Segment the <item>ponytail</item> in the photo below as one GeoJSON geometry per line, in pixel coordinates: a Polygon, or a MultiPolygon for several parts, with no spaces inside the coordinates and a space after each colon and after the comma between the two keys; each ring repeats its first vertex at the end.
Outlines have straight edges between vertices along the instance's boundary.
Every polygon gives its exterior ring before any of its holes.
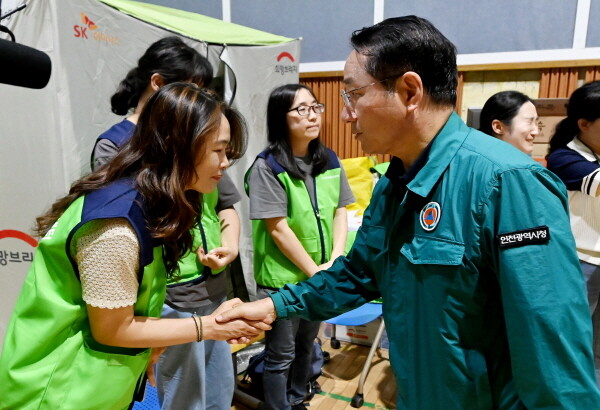
{"type": "Polygon", "coordinates": [[[125,79],[121,81],[116,92],[111,98],[111,106],[113,114],[121,115],[125,115],[128,113],[129,109],[137,106],[139,99],[146,88],[151,78],[140,74],[140,71],[137,67],[129,71],[125,79]]]}
{"type": "Polygon", "coordinates": [[[120,83],[116,92],[111,98],[111,104],[112,112],[118,115],[126,115],[130,109],[137,106],[140,98],[146,89],[153,74],[158,74],[162,77],[163,85],[179,82],[190,82],[202,87],[207,87],[212,80],[213,72],[212,66],[208,60],[182,41],[179,37],[172,36],[163,38],[150,45],[138,62],[137,66],[128,72],[127,76],[120,83]]]}
{"type": "Polygon", "coordinates": [[[592,122],[600,117],[600,81],[594,81],[585,84],[573,92],[567,104],[567,117],[558,124],[550,141],[548,155],[556,150],[565,147],[575,137],[581,133],[578,124],[578,120],[583,119],[592,122]]]}
{"type": "Polygon", "coordinates": [[[572,141],[574,137],[578,135],[579,131],[577,120],[573,117],[567,117],[562,120],[556,125],[555,131],[549,143],[549,148],[548,155],[558,149],[566,147],[567,144],[572,141]]]}

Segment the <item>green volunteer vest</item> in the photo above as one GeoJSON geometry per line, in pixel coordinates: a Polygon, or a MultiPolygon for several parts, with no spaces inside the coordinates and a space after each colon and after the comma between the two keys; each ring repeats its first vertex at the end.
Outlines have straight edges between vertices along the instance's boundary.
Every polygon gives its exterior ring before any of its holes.
{"type": "MultiPolygon", "coordinates": [[[[19,297],[8,328],[0,362],[0,409],[125,409],[131,403],[136,386],[145,372],[150,353],[150,349],[119,348],[99,344],[92,337],[80,282],[72,262],[67,255],[73,235],[79,227],[85,198],[80,196],[66,211],[39,244],[31,267],[19,297]]],[[[136,315],[142,316],[159,317],[164,302],[166,278],[162,255],[162,247],[154,247],[152,262],[145,266],[134,308],[136,315]]]]}
{"type": "MultiPolygon", "coordinates": [[[[287,223],[311,258],[319,265],[329,260],[333,246],[333,218],[339,203],[341,170],[336,156],[331,152],[335,161],[330,160],[330,167],[314,178],[316,194],[317,210],[313,208],[307,188],[303,180],[293,178],[271,158],[266,161],[272,167],[276,176],[286,191],[288,199],[288,208],[287,223]]],[[[295,283],[307,279],[306,275],[282,253],[267,230],[265,220],[253,220],[254,272],[256,281],[259,285],[272,288],[278,288],[289,283],[295,283]]]]}
{"type": "MultiPolygon", "coordinates": [[[[182,284],[195,280],[202,276],[204,272],[209,270],[199,262],[196,251],[201,246],[205,252],[221,246],[221,229],[220,220],[216,212],[216,207],[218,199],[218,189],[214,189],[211,193],[203,195],[203,201],[202,214],[200,222],[201,226],[196,226],[192,230],[194,240],[193,245],[193,250],[185,255],[179,262],[179,276],[168,279],[168,285],[171,286],[182,284]]],[[[215,275],[223,271],[226,267],[216,270],[211,270],[211,273],[215,275]]]]}

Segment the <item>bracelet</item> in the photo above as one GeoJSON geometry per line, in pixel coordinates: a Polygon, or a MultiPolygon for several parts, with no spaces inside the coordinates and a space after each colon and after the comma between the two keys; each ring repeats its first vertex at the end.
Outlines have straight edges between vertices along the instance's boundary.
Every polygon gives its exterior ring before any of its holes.
{"type": "Polygon", "coordinates": [[[195,312],[192,314],[192,318],[194,322],[196,328],[197,338],[197,342],[201,342],[203,337],[203,328],[201,318],[199,318],[195,312]]]}

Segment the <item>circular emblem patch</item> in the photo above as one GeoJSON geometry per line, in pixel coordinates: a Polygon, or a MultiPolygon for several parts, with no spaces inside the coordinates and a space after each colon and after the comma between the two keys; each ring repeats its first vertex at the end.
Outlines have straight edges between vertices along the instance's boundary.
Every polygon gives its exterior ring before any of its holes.
{"type": "Polygon", "coordinates": [[[433,231],[436,227],[440,219],[441,215],[441,209],[440,205],[436,202],[430,202],[424,206],[420,213],[420,223],[422,227],[425,231],[433,231]]]}

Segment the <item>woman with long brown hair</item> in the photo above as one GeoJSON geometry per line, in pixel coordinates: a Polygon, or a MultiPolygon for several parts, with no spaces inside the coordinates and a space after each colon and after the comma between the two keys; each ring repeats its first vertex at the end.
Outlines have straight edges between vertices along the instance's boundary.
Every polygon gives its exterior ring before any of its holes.
{"type": "Polygon", "coordinates": [[[68,195],[56,202],[48,213],[38,218],[37,232],[43,236],[11,319],[0,360],[0,408],[127,408],[150,360],[151,349],[206,339],[227,340],[254,336],[268,325],[238,321],[225,325],[215,323],[214,316],[240,301],[228,301],[212,315],[177,319],[160,319],[167,276],[177,275],[178,260],[193,247],[191,230],[201,210],[201,193],[213,191],[230,159],[240,158],[245,148],[244,120],[234,111],[193,84],[175,83],[163,87],[151,96],[143,110],[133,135],[110,164],[74,183],[68,195]]]}
{"type": "MultiPolygon", "coordinates": [[[[234,205],[240,201],[241,197],[231,177],[225,172],[214,191],[203,195],[202,215],[193,229],[194,248],[179,261],[179,275],[168,279],[166,296],[161,316],[165,318],[189,317],[192,312],[202,315],[210,315],[227,299],[229,276],[226,267],[238,257],[239,247],[240,221],[234,205]]],[[[152,43],[121,82],[110,100],[113,113],[127,116],[104,132],[97,138],[92,155],[92,171],[109,162],[132,135],[141,113],[150,96],[163,86],[175,82],[189,82],[205,89],[212,81],[213,71],[210,62],[197,51],[189,46],[179,37],[169,36],[152,43]]],[[[156,382],[158,401],[162,408],[185,408],[196,410],[229,410],[235,387],[234,369],[229,345],[224,341],[206,340],[200,343],[188,343],[170,347],[161,355],[156,367],[156,382]],[[219,389],[211,389],[211,380],[222,380],[219,389]]]]}

